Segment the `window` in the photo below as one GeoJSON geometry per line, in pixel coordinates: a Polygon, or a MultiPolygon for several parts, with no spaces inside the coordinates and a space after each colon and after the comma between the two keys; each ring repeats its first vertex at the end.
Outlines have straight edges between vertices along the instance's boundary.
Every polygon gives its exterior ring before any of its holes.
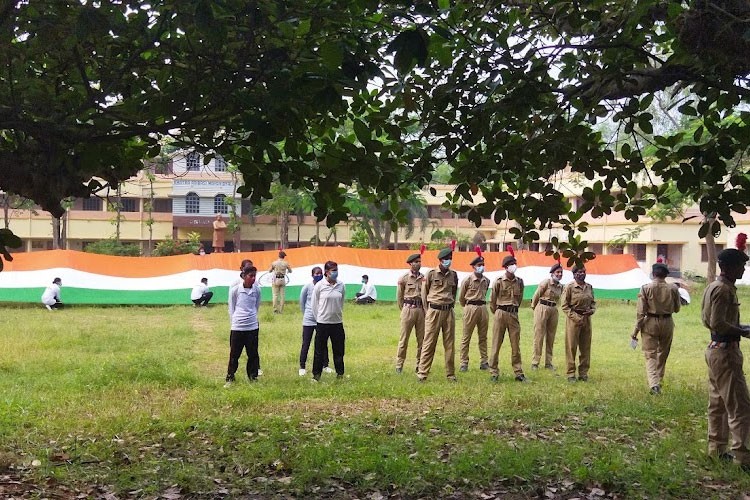
{"type": "Polygon", "coordinates": [[[152,205],[153,209],[153,212],[158,213],[172,213],[172,199],[165,199],[155,198],[152,205]]]}
{"type": "Polygon", "coordinates": [[[633,255],[637,261],[646,262],[646,244],[629,244],[629,253],[633,255]]]}
{"type": "Polygon", "coordinates": [[[623,246],[621,245],[612,245],[608,246],[608,254],[615,255],[622,255],[623,253],[623,246]]]}
{"type": "Polygon", "coordinates": [[[217,194],[214,198],[214,213],[221,214],[228,214],[228,208],[226,202],[226,198],[224,194],[217,194]]]}
{"type": "Polygon", "coordinates": [[[190,152],[186,157],[187,171],[199,171],[200,167],[200,155],[196,152],[190,152]]]}
{"type": "Polygon", "coordinates": [[[136,198],[121,198],[120,201],[121,207],[121,212],[139,212],[139,200],[136,198]]]}
{"type": "Polygon", "coordinates": [[[83,199],[82,202],[82,210],[87,211],[102,211],[102,199],[95,197],[91,198],[83,199]]]}
{"type": "Polygon", "coordinates": [[[226,162],[221,155],[216,155],[214,162],[214,170],[217,172],[225,172],[227,166],[226,162]]]}
{"type": "Polygon", "coordinates": [[[601,243],[589,243],[587,247],[587,250],[597,255],[602,255],[603,253],[603,244],[601,243]]]}
{"type": "Polygon", "coordinates": [[[194,213],[196,214],[200,212],[200,198],[195,192],[191,192],[186,195],[185,205],[185,209],[186,213],[194,213]]]}
{"type": "Polygon", "coordinates": [[[32,240],[31,245],[32,250],[52,250],[53,244],[52,240],[32,240]]]}
{"type": "MultiPolygon", "coordinates": [[[[708,258],[707,245],[705,244],[701,244],[701,262],[708,262],[708,258]]],[[[725,244],[715,244],[716,248],[716,252],[717,254],[724,249],[725,244]]]]}

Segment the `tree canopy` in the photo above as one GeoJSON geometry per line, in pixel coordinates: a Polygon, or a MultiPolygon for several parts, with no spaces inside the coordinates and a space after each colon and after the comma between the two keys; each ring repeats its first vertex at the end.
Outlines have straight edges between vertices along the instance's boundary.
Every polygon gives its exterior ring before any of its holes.
{"type": "MultiPolygon", "coordinates": [[[[345,186],[359,185],[361,197],[401,200],[409,189],[427,184],[436,165],[451,165],[450,180],[458,186],[451,206],[479,225],[482,217],[516,221],[518,237],[537,239],[540,230],[558,224],[569,231],[569,241],[552,242],[569,257],[583,257],[582,214],[600,217],[616,209],[635,221],[666,194],[659,183],[643,186],[633,179],[647,170],[699,203],[703,212],[716,214],[716,223],[702,228],[703,235],[734,224],[733,213],[743,212],[750,197],[750,180],[741,160],[750,143],[748,74],[750,70],[750,1],[740,0],[527,1],[230,0],[62,1],[6,2],[0,12],[0,188],[33,199],[52,214],[61,214],[60,199],[86,195],[99,186],[88,182],[92,175],[114,183],[135,173],[146,155],[156,156],[159,136],[173,135],[179,144],[222,156],[238,166],[246,183],[240,192],[258,203],[269,196],[273,180],[315,192],[316,215],[332,225],[348,216],[345,186]],[[701,122],[689,144],[683,132],[655,135],[650,105],[656,90],[682,95],[676,110],[701,122]],[[583,191],[584,202],[576,211],[567,201],[557,182],[566,169],[601,180],[583,191]],[[607,144],[597,126],[607,120],[638,141],[607,144]],[[651,165],[635,144],[646,143],[654,147],[651,165]],[[349,123],[355,134],[340,132],[349,123]]],[[[407,216],[397,203],[384,212],[384,219],[407,216]]]]}

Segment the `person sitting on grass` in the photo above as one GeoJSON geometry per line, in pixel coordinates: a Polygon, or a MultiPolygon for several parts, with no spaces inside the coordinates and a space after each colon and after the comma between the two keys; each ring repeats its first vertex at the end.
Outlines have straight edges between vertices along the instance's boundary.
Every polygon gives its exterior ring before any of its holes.
{"type": "Polygon", "coordinates": [[[360,291],[356,293],[355,303],[360,304],[370,304],[374,303],[377,299],[377,292],[375,286],[369,283],[369,279],[368,275],[362,275],[362,286],[360,291]]]}
{"type": "Polygon", "coordinates": [[[60,291],[62,284],[61,278],[55,277],[51,285],[46,288],[41,297],[41,302],[45,305],[48,310],[59,309],[63,309],[63,304],[60,299],[60,291]]]}
{"type": "Polygon", "coordinates": [[[191,293],[191,299],[195,307],[207,306],[209,302],[213,296],[213,292],[209,291],[208,282],[207,278],[204,277],[199,284],[194,287],[191,293]]]}
{"type": "Polygon", "coordinates": [[[256,381],[259,374],[259,362],[258,346],[259,332],[258,311],[261,301],[261,292],[256,280],[257,268],[250,266],[243,269],[241,273],[243,283],[232,288],[229,293],[228,308],[231,321],[230,332],[230,351],[225,388],[231,387],[235,380],[235,374],[239,365],[239,359],[244,348],[248,358],[246,368],[247,375],[251,382],[256,381]]]}

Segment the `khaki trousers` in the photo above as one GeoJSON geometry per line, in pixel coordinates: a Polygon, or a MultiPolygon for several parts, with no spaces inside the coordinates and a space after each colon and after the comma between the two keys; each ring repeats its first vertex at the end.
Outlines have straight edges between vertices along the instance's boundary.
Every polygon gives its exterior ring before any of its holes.
{"type": "Polygon", "coordinates": [[[576,362],[575,364],[576,353],[579,351],[578,377],[588,377],[588,373],[590,364],[591,339],[592,335],[591,318],[588,316],[582,319],[581,323],[577,323],[568,317],[566,321],[566,340],[565,344],[567,369],[567,376],[571,377],[576,375],[576,362]]]}
{"type": "Polygon", "coordinates": [[[285,284],[281,285],[274,284],[272,286],[272,297],[273,311],[277,313],[282,313],[285,302],[285,284]]]}
{"type": "Polygon", "coordinates": [[[487,346],[487,337],[489,321],[489,313],[486,305],[473,305],[467,304],[463,312],[463,332],[460,350],[460,362],[461,366],[468,366],[469,362],[469,348],[474,328],[477,327],[478,339],[478,345],[480,357],[480,363],[484,364],[488,362],[487,346]]]}
{"type": "Polygon", "coordinates": [[[750,434],[750,397],[745,377],[743,371],[743,356],[739,347],[732,347],[724,349],[707,349],[705,355],[708,367],[709,385],[708,426],[708,452],[710,456],[715,456],[726,451],[729,436],[731,433],[732,441],[731,451],[735,457],[735,462],[742,464],[750,464],[750,451],[747,445],[750,434]]]}
{"type": "Polygon", "coordinates": [[[420,379],[425,379],[429,374],[433,361],[439,333],[442,329],[443,339],[443,345],[445,353],[445,363],[446,377],[453,377],[455,374],[454,361],[455,356],[454,347],[454,342],[455,318],[453,309],[445,311],[428,308],[425,315],[425,334],[421,352],[418,375],[420,379]]]}
{"type": "Polygon", "coordinates": [[[646,370],[649,388],[660,385],[664,376],[667,359],[670,353],[673,338],[674,324],[672,317],[664,318],[647,317],[644,326],[642,333],[642,348],[646,362],[646,370]]]}
{"type": "Polygon", "coordinates": [[[534,309],[534,338],[532,364],[539,365],[541,359],[543,344],[545,347],[545,366],[552,366],[553,350],[559,315],[558,308],[549,306],[539,303],[534,309]]]}
{"type": "Polygon", "coordinates": [[[417,307],[411,307],[408,305],[404,305],[401,310],[400,319],[401,330],[397,353],[396,368],[402,370],[406,357],[411,330],[414,329],[417,343],[416,358],[416,364],[417,368],[419,365],[425,330],[425,317],[424,310],[421,306],[417,307]]]}
{"type": "Polygon", "coordinates": [[[520,347],[520,325],[517,313],[508,312],[501,309],[496,309],[493,327],[492,349],[489,362],[490,366],[490,372],[492,376],[499,376],[499,371],[498,366],[499,352],[504,340],[506,329],[511,346],[511,363],[515,376],[523,375],[520,347]]]}

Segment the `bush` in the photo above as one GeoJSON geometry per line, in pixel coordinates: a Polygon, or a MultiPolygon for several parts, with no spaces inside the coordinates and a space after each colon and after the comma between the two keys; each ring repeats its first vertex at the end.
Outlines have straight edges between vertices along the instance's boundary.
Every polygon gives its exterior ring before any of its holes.
{"type": "Polygon", "coordinates": [[[141,250],[139,246],[135,244],[124,244],[114,239],[108,239],[106,240],[101,240],[87,245],[84,251],[90,253],[120,256],[141,256],[141,250]]]}
{"type": "Polygon", "coordinates": [[[197,241],[176,241],[170,238],[158,242],[151,256],[159,257],[164,256],[188,254],[197,254],[200,243],[197,241]]]}

